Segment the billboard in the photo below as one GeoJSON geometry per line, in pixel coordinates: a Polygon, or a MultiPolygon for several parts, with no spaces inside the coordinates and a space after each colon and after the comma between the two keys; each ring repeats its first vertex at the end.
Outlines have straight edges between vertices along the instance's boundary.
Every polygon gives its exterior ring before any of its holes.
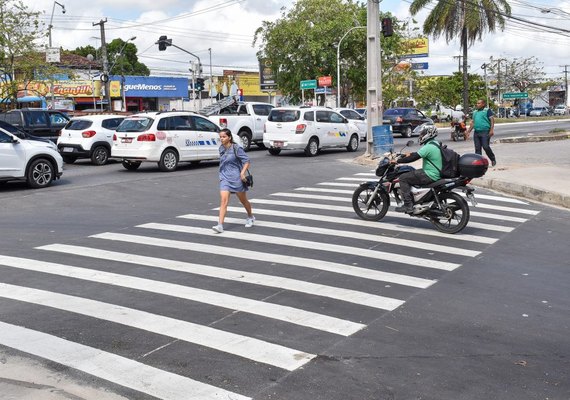
{"type": "Polygon", "coordinates": [[[429,45],[428,38],[416,38],[412,39],[408,39],[403,41],[403,45],[405,54],[400,57],[404,58],[411,58],[428,57],[429,53],[429,45]]]}
{"type": "Polygon", "coordinates": [[[277,87],[274,70],[273,69],[270,61],[266,59],[259,59],[259,75],[260,91],[276,91],[277,87]]]}

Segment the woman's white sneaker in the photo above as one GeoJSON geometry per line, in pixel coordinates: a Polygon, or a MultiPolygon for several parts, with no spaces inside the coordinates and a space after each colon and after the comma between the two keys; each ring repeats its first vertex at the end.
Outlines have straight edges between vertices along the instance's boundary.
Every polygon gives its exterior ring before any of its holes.
{"type": "Polygon", "coordinates": [[[212,227],[212,229],[217,233],[223,233],[224,230],[222,225],[220,224],[218,224],[212,227]]]}
{"type": "Polygon", "coordinates": [[[248,228],[253,227],[255,221],[255,217],[253,216],[251,216],[246,219],[245,227],[248,228]]]}

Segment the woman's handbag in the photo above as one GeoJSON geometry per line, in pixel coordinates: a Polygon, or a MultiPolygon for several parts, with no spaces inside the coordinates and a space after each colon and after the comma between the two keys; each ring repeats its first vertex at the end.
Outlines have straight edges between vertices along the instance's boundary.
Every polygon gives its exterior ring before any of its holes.
{"type": "MultiPolygon", "coordinates": [[[[253,182],[254,184],[253,176],[249,170],[249,168],[246,170],[247,174],[244,183],[245,186],[249,188],[253,188],[253,182]]],[[[237,149],[235,145],[233,147],[235,157],[238,158],[237,153],[237,149]]]]}

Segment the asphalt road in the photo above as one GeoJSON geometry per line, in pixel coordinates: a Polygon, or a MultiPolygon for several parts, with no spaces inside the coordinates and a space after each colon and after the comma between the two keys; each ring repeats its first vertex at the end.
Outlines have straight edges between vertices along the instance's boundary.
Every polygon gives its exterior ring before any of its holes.
{"type": "Polygon", "coordinates": [[[66,167],[63,179],[45,190],[29,190],[17,184],[1,187],[0,308],[0,391],[6,398],[79,399],[311,399],[570,399],[570,295],[567,289],[568,258],[567,234],[570,230],[569,212],[477,190],[480,205],[473,210],[469,226],[459,235],[440,235],[426,222],[390,212],[383,221],[370,223],[358,220],[350,208],[350,194],[359,181],[371,179],[370,168],[349,162],[356,154],[329,150],[314,158],[285,152],[277,158],[257,149],[251,153],[256,184],[250,195],[258,222],[252,230],[243,227],[244,214],[233,198],[226,232],[222,236],[211,233],[218,203],[216,163],[186,166],[173,173],[160,173],[153,164],[130,173],[116,163],[98,168],[82,162],[66,167]]]}

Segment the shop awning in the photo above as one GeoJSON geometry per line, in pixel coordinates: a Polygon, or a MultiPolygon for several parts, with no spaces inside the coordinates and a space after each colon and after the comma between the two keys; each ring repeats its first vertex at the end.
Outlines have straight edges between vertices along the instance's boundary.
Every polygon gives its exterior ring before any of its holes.
{"type": "Polygon", "coordinates": [[[24,96],[17,99],[18,102],[39,102],[43,101],[43,99],[42,97],[34,96],[24,96]]]}

